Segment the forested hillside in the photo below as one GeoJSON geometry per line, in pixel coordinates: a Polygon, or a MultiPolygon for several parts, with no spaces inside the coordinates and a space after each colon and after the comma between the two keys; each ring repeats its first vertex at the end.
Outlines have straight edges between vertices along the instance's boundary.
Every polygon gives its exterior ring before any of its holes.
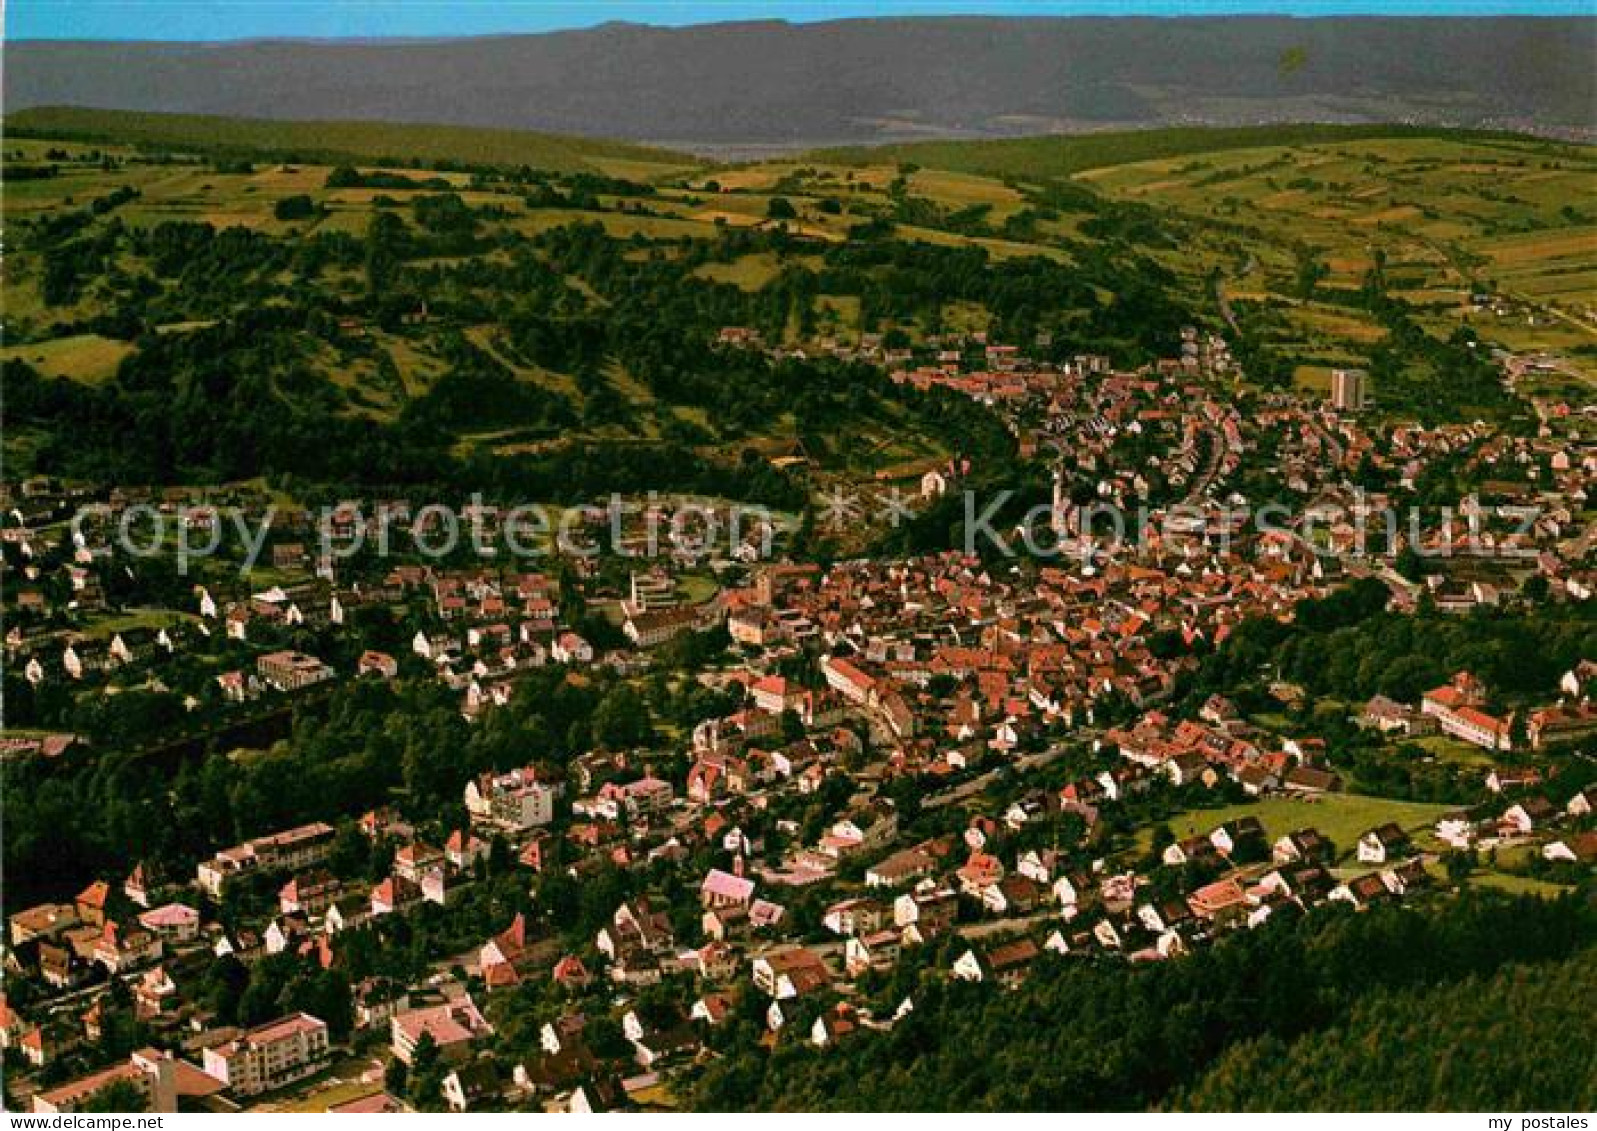
{"type": "MultiPolygon", "coordinates": [[[[12,350],[6,375],[14,433],[37,470],[131,481],[218,480],[288,472],[317,481],[455,481],[558,498],[666,486],[795,504],[797,488],[764,462],[739,458],[748,446],[796,444],[827,466],[854,458],[837,429],[844,420],[852,438],[875,435],[895,453],[939,454],[950,435],[977,452],[1000,453],[1009,444],[997,422],[966,401],[895,387],[880,370],[830,359],[771,361],[758,352],[714,349],[721,327],[749,326],[775,340],[816,316],[814,297],[824,291],[849,295],[877,321],[939,316],[943,302],[970,299],[1034,326],[1039,318],[1084,318],[1097,334],[1129,343],[1172,335],[1181,315],[1172,305],[1109,303],[1044,259],[1004,273],[981,251],[886,242],[798,244],[815,258],[754,291],[715,279],[708,270],[741,257],[795,249],[785,233],[703,233],[711,238],[623,239],[600,221],[611,214],[595,193],[631,193],[647,213],[648,186],[555,178],[518,180],[464,196],[406,182],[340,223],[304,196],[305,225],[272,222],[272,230],[148,216],[136,189],[113,190],[82,211],[19,224],[20,336],[128,345],[106,380],[43,372],[53,350],[12,350]],[[1053,314],[1025,297],[1039,283],[1054,292],[1053,314]],[[527,230],[516,219],[524,208],[558,223],[527,230]],[[128,433],[161,440],[129,449],[128,433]]],[[[1108,283],[1130,269],[1106,262],[1096,276],[1108,283]]],[[[339,190],[338,169],[317,176],[339,190]]],[[[369,181],[350,190],[370,201],[369,181]]]]}
{"type": "MultiPolygon", "coordinates": [[[[891,160],[981,175],[1005,177],[1066,177],[1096,169],[1186,157],[1232,149],[1311,145],[1385,138],[1479,140],[1508,139],[1515,135],[1468,130],[1386,124],[1287,123],[1265,126],[1196,127],[1181,126],[1135,131],[1033,136],[984,140],[948,140],[914,141],[867,147],[836,147],[816,151],[812,156],[822,160],[860,164],[891,160]]],[[[26,112],[18,118],[31,123],[34,117],[26,112]]]]}
{"type": "Polygon", "coordinates": [[[914,1010],[885,1035],[866,1032],[824,1051],[788,1043],[770,1054],[740,1040],[706,1074],[695,1101],[708,1108],[753,1110],[1132,1110],[1179,1103],[1191,1088],[1194,1104],[1250,1106],[1244,1068],[1264,1063],[1266,1048],[1291,1049],[1293,1066],[1320,1065],[1311,1049],[1328,1037],[1326,1082],[1294,1087],[1298,1072],[1281,1074],[1278,1097],[1260,1091],[1257,1106],[1341,1108],[1381,1104],[1387,1084],[1335,1068],[1385,1067],[1412,1080],[1394,1101],[1454,1109],[1576,1107],[1591,1099],[1591,1080],[1567,1054],[1569,1041],[1580,1042],[1579,991],[1590,986],[1597,918],[1580,902],[1480,896],[1418,909],[1385,909],[1360,914],[1324,909],[1292,923],[1277,917],[1258,930],[1239,933],[1182,960],[1145,967],[1065,957],[1042,962],[1019,989],[1008,994],[931,975],[916,983],[902,971],[875,996],[889,1010],[908,995],[914,1010]],[[1459,1054],[1458,1025],[1501,1047],[1521,1044],[1527,1056],[1492,1060],[1499,1070],[1478,1075],[1467,1091],[1454,1094],[1428,1092],[1466,1069],[1440,1062],[1459,1054]],[[1525,1080],[1502,1065],[1522,1066],[1557,1039],[1566,1042],[1563,1068],[1525,1080]],[[1470,978],[1486,980],[1486,992],[1463,1013],[1428,1006],[1462,1004],[1470,978]],[[1363,1048],[1345,1036],[1386,1017],[1363,1048]],[[1570,994],[1570,1005],[1551,1006],[1560,991],[1570,994]]]}
{"type": "Polygon", "coordinates": [[[1357,1005],[1342,1025],[1288,1042],[1272,1036],[1249,1041],[1229,1050],[1199,1081],[1169,1102],[1170,1109],[1196,1111],[1421,1111],[1546,1110],[1557,1106],[1583,1112],[1597,1108],[1597,1046],[1591,1041],[1593,1003],[1597,998],[1597,956],[1588,949],[1564,961],[1536,966],[1510,966],[1488,977],[1475,976],[1442,988],[1377,994],[1357,1005]]]}

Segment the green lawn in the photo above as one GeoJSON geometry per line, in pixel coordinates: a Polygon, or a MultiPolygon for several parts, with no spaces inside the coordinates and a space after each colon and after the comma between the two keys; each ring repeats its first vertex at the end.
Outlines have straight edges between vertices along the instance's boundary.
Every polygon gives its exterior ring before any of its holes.
{"type": "Polygon", "coordinates": [[[694,272],[696,277],[732,284],[746,291],[757,291],[776,277],[782,266],[780,258],[774,253],[766,252],[746,255],[726,263],[715,262],[704,264],[694,272]]]}
{"type": "Polygon", "coordinates": [[[126,630],[144,628],[159,629],[187,621],[198,621],[198,616],[175,610],[148,609],[130,611],[97,621],[87,629],[88,636],[108,638],[126,630]]]}
{"type": "MultiPolygon", "coordinates": [[[[1212,809],[1194,810],[1173,818],[1168,824],[1178,839],[1207,832],[1232,819],[1251,815],[1259,819],[1271,841],[1298,828],[1312,827],[1331,839],[1341,857],[1351,855],[1361,834],[1391,820],[1412,833],[1427,833],[1436,817],[1457,807],[1446,805],[1392,800],[1351,794],[1330,794],[1307,800],[1283,796],[1212,809]]],[[[1149,833],[1145,830],[1140,842],[1146,844],[1149,833]]]]}
{"type": "Polygon", "coordinates": [[[329,1087],[318,1089],[301,1098],[283,1105],[282,1110],[297,1113],[309,1113],[324,1112],[330,1107],[374,1095],[383,1090],[380,1084],[363,1082],[356,1080],[333,1084],[329,1087]]]}
{"type": "Polygon", "coordinates": [[[714,578],[704,574],[688,573],[677,577],[678,589],[684,601],[691,604],[697,604],[710,599],[720,588],[714,578]]]}
{"type": "Polygon", "coordinates": [[[1493,759],[1484,749],[1444,735],[1431,735],[1409,740],[1443,763],[1467,767],[1489,767],[1493,765],[1493,759]]]}
{"type": "Polygon", "coordinates": [[[1493,888],[1513,894],[1529,894],[1552,898],[1562,894],[1569,890],[1563,886],[1535,878],[1490,871],[1482,871],[1471,876],[1469,882],[1474,885],[1493,888]]]}

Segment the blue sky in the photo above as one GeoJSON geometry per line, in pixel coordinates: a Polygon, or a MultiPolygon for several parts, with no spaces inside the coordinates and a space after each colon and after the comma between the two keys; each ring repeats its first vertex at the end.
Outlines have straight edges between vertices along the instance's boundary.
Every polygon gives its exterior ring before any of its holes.
{"type": "Polygon", "coordinates": [[[663,25],[680,25],[738,19],[777,18],[799,21],[879,15],[944,14],[1065,15],[1207,15],[1262,11],[1302,15],[1389,14],[1400,15],[1597,15],[1597,0],[1189,0],[765,0],[339,0],[11,0],[5,6],[5,34],[11,39],[110,39],[221,40],[260,37],[316,37],[443,36],[545,31],[620,20],[663,25]]]}

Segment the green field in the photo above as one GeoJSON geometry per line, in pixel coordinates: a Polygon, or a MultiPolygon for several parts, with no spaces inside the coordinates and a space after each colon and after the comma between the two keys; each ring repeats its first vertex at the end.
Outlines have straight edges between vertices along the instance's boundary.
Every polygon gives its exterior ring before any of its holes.
{"type": "Polygon", "coordinates": [[[1571,890],[1560,885],[1529,877],[1496,872],[1480,872],[1469,878],[1471,884],[1503,891],[1517,895],[1525,894],[1551,898],[1556,897],[1571,890]]]}
{"type": "Polygon", "coordinates": [[[1177,839],[1204,834],[1231,820],[1248,815],[1258,818],[1271,841],[1295,830],[1310,826],[1331,839],[1341,859],[1351,857],[1361,834],[1386,822],[1394,822],[1421,840],[1437,817],[1457,807],[1453,806],[1392,800],[1352,794],[1327,794],[1310,798],[1276,797],[1214,809],[1194,810],[1167,821],[1177,839]]]}
{"type": "Polygon", "coordinates": [[[93,384],[110,378],[122,360],[133,352],[134,348],[130,343],[89,334],[57,338],[28,345],[0,347],[0,360],[19,359],[27,362],[46,376],[67,378],[93,384]]]}
{"type": "Polygon", "coordinates": [[[1436,734],[1409,740],[1443,763],[1466,767],[1480,768],[1483,772],[1495,764],[1492,756],[1480,747],[1444,735],[1436,734]]]}
{"type": "Polygon", "coordinates": [[[711,263],[699,268],[695,273],[698,277],[733,285],[747,291],[757,291],[773,279],[780,270],[782,261],[779,256],[772,253],[762,253],[740,257],[728,263],[711,263]]]}
{"type": "Polygon", "coordinates": [[[160,629],[183,623],[196,623],[199,618],[195,615],[167,610],[144,610],[126,612],[95,622],[87,631],[88,635],[108,639],[118,633],[132,629],[160,629]]]}

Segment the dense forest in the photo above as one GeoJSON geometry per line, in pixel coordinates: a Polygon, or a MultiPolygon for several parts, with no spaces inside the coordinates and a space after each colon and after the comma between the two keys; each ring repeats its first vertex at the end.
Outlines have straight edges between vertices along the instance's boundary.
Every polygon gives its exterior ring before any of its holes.
{"type": "Polygon", "coordinates": [[[1236,933],[1180,961],[1139,967],[1116,960],[1043,956],[1019,989],[1003,994],[928,971],[917,985],[895,985],[882,1002],[890,1012],[899,994],[911,996],[914,1008],[886,1034],[864,1032],[825,1051],[789,1041],[770,1053],[746,1040],[728,1039],[728,1054],[709,1068],[694,1098],[696,1106],[725,1110],[1136,1110],[1188,1101],[1194,1106],[1268,1106],[1279,1088],[1288,1107],[1444,1106],[1453,1109],[1579,1107],[1591,1100],[1590,1062],[1567,1056],[1589,1024],[1579,1004],[1590,994],[1597,916],[1579,901],[1470,895],[1424,908],[1390,907],[1365,913],[1326,909],[1290,921],[1279,915],[1257,930],[1236,933]],[[1492,1042],[1492,1071],[1477,1075],[1466,1092],[1437,1092],[1467,1066],[1454,1022],[1492,1042]],[[1325,1077],[1297,1086],[1299,1073],[1246,1072],[1264,1063],[1266,1050],[1285,1050],[1289,1067],[1325,1066],[1325,1077]],[[1509,1070],[1562,1040],[1561,1068],[1521,1078],[1509,1070]],[[1460,1017],[1430,1007],[1464,1002],[1466,987],[1482,991],[1460,1017]],[[1347,1032],[1368,1033],[1371,1015],[1380,1015],[1375,1037],[1350,1039],[1347,1032]],[[1500,1058],[1503,1047],[1525,1049],[1526,1057],[1500,1058]],[[1546,974],[1546,995],[1526,986],[1546,974]],[[1568,1005],[1550,1007],[1559,990],[1569,993],[1568,1005]],[[1332,1047],[1314,1059],[1322,1038],[1332,1047]],[[1392,1071],[1357,1071],[1373,1064],[1392,1071]]]}
{"type": "Polygon", "coordinates": [[[1583,1112],[1597,1108],[1597,1048],[1591,1040],[1591,1003],[1597,1000],[1597,963],[1589,950],[1552,964],[1508,966],[1489,976],[1473,975],[1453,985],[1379,993],[1358,1004],[1342,1024],[1292,1041],[1270,1036],[1244,1042],[1227,1051],[1196,1083],[1168,1102],[1171,1109],[1197,1111],[1377,1110],[1543,1110],[1560,1107],[1583,1112]]]}

